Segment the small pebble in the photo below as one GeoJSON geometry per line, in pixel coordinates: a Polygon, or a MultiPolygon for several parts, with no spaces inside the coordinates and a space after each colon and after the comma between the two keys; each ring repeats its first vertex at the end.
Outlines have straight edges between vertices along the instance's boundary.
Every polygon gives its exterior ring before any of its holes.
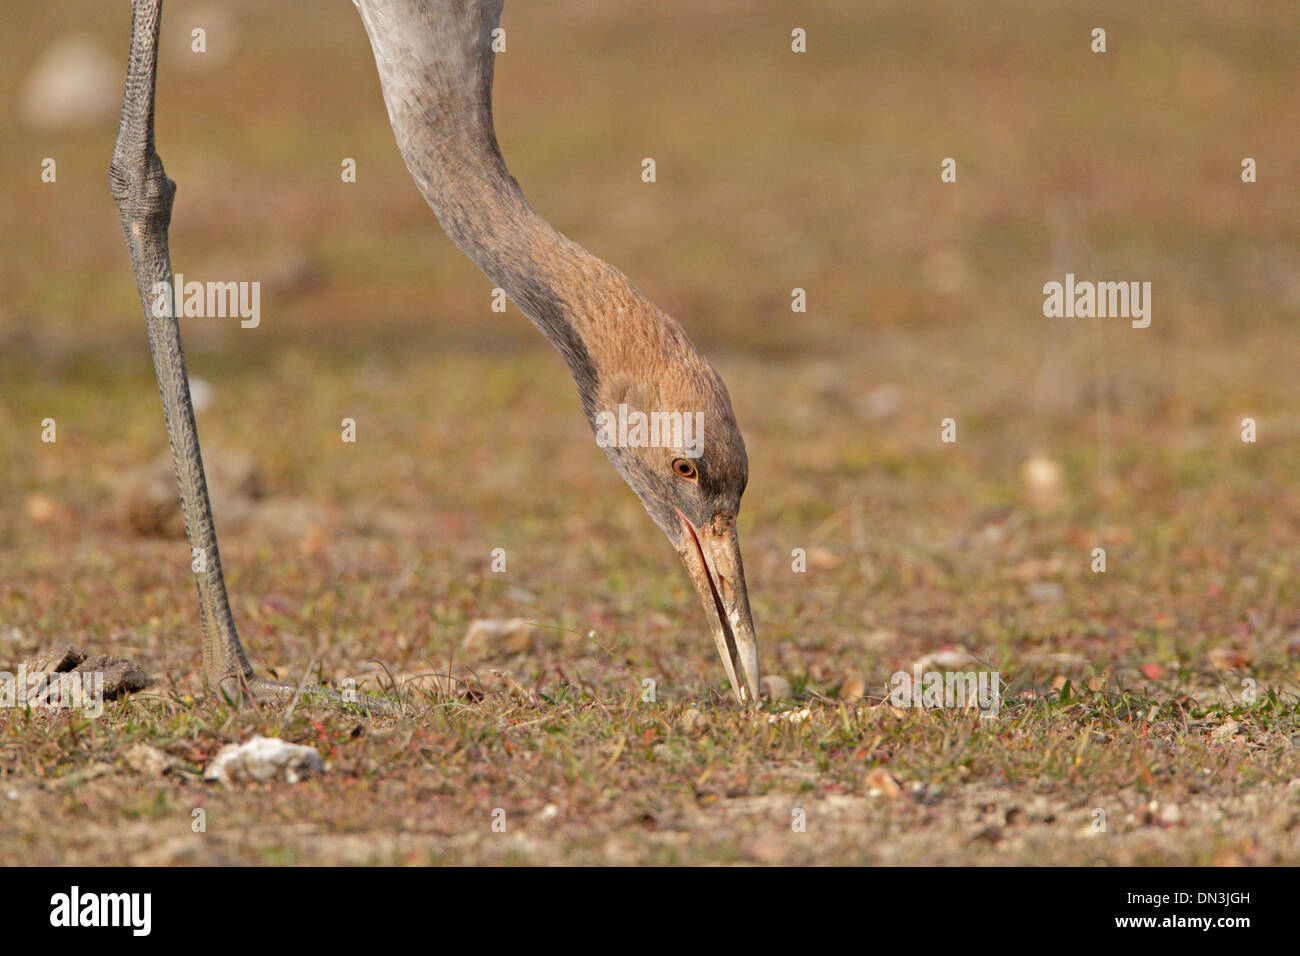
{"type": "Polygon", "coordinates": [[[682,727],[685,732],[693,732],[703,727],[705,723],[704,715],[697,709],[691,708],[685,711],[682,716],[682,727]]]}
{"type": "Polygon", "coordinates": [[[792,694],[792,688],[790,682],[783,677],[773,675],[769,675],[762,678],[759,685],[761,697],[777,700],[790,698],[792,694]]]}
{"type": "Polygon", "coordinates": [[[1233,719],[1229,718],[1220,726],[1211,733],[1212,738],[1218,740],[1224,740],[1229,739],[1236,735],[1241,729],[1241,725],[1233,719]]]}
{"type": "Polygon", "coordinates": [[[865,694],[865,685],[864,681],[856,677],[852,677],[844,681],[839,690],[838,695],[838,699],[849,701],[861,699],[865,694]]]}
{"type": "Polygon", "coordinates": [[[475,620],[471,625],[462,643],[463,650],[474,657],[486,657],[525,653],[532,649],[536,627],[526,619],[515,618],[507,620],[475,620]]]}
{"type": "Polygon", "coordinates": [[[138,743],[123,751],[122,758],[129,767],[141,775],[148,777],[160,777],[175,765],[175,761],[162,750],[143,743],[138,743]]]}

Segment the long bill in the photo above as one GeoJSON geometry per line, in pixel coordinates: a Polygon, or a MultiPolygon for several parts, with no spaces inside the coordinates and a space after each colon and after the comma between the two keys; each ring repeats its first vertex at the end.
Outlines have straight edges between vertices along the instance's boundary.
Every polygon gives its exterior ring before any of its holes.
{"type": "Polygon", "coordinates": [[[686,545],[680,555],[687,572],[702,601],[718,651],[737,700],[741,702],[755,702],[759,695],[759,667],[757,645],[747,592],[738,537],[734,519],[719,518],[704,528],[697,527],[678,512],[686,534],[686,545]]]}

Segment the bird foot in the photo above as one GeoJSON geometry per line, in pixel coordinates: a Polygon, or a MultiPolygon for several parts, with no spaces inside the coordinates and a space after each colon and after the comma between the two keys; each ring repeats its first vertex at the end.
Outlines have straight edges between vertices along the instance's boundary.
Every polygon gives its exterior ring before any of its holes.
{"type": "Polygon", "coordinates": [[[229,703],[237,703],[244,700],[264,705],[295,705],[296,700],[322,701],[340,708],[356,708],[371,716],[394,716],[400,713],[399,704],[377,696],[350,691],[341,692],[316,684],[297,684],[274,680],[254,675],[245,679],[230,678],[220,684],[220,693],[229,703]]]}
{"type": "MultiPolygon", "coordinates": [[[[53,707],[64,706],[97,707],[106,701],[148,688],[156,682],[139,663],[126,658],[88,654],[79,647],[69,645],[22,662],[14,686],[14,706],[53,707]]],[[[400,713],[400,707],[394,702],[377,696],[349,691],[341,692],[315,684],[295,684],[253,675],[245,679],[229,678],[221,683],[219,692],[228,702],[236,705],[243,702],[282,706],[294,704],[295,700],[323,701],[341,708],[354,707],[372,716],[388,716],[400,713]]],[[[0,688],[0,700],[4,697],[4,688],[0,688]]]]}

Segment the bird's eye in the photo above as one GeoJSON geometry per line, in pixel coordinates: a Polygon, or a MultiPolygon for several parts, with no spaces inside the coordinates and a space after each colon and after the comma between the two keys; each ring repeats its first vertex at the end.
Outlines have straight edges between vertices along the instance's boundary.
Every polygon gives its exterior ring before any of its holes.
{"type": "Polygon", "coordinates": [[[672,468],[677,475],[685,479],[693,481],[697,479],[698,474],[695,464],[687,459],[679,458],[672,461],[672,468]]]}

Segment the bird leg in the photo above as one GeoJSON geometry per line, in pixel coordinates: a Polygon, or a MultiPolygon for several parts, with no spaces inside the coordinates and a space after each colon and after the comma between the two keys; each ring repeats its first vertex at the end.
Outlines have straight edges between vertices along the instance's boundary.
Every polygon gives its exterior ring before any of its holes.
{"type": "MultiPolygon", "coordinates": [[[[129,256],[140,294],[193,561],[201,614],[203,671],[210,689],[237,703],[261,700],[287,702],[301,689],[296,685],[256,677],[239,640],[225,585],[192,404],[175,301],[160,311],[158,289],[173,282],[167,236],[176,184],[168,178],[155,147],[154,124],[155,87],[162,0],[133,0],[132,33],[122,112],[109,177],[110,190],[118,209],[129,256]]],[[[338,695],[319,688],[304,691],[339,701],[338,695]]],[[[382,703],[359,697],[362,706],[387,710],[382,703]]]]}

